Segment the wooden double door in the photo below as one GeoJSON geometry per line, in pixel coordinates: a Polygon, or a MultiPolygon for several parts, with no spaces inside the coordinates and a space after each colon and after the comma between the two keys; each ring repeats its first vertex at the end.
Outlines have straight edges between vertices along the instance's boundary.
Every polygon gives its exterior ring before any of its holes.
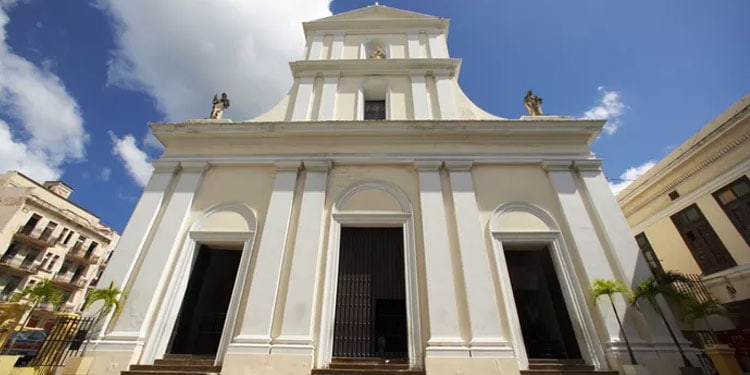
{"type": "Polygon", "coordinates": [[[333,358],[407,358],[407,323],[406,314],[403,228],[341,228],[340,249],[333,347],[333,358]]]}

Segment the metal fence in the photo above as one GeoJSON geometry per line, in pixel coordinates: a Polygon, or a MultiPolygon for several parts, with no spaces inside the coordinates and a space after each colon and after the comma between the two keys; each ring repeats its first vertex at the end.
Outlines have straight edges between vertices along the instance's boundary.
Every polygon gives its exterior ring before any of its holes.
{"type": "Polygon", "coordinates": [[[53,372],[56,367],[63,366],[67,359],[73,357],[80,355],[84,347],[84,343],[93,325],[95,319],[92,317],[83,318],[75,315],[63,315],[56,318],[50,331],[36,356],[29,362],[27,366],[37,368],[36,374],[49,374],[53,372]]]}

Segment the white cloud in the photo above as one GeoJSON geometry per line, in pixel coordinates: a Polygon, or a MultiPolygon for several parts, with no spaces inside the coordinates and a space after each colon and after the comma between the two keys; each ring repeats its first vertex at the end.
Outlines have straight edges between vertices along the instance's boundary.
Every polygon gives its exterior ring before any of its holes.
{"type": "Polygon", "coordinates": [[[45,68],[39,68],[27,60],[13,53],[7,44],[5,27],[9,21],[7,12],[17,1],[0,0],[0,117],[0,170],[17,169],[37,180],[58,179],[62,173],[62,165],[68,162],[82,160],[85,156],[85,145],[89,137],[83,126],[83,121],[77,103],[67,91],[59,77],[45,68]]]}
{"type": "Polygon", "coordinates": [[[152,173],[153,169],[149,159],[148,155],[137,146],[134,135],[127,134],[121,138],[117,137],[112,131],[109,131],[109,135],[113,143],[112,153],[118,156],[124,164],[128,172],[137,184],[142,187],[146,185],[152,173]]]}
{"type": "Polygon", "coordinates": [[[619,92],[606,90],[602,85],[596,89],[603,94],[598,104],[585,111],[582,118],[587,119],[606,119],[608,120],[603,129],[604,133],[611,135],[615,133],[621,125],[620,118],[627,107],[622,101],[619,92]]]}
{"type": "Polygon", "coordinates": [[[112,171],[111,168],[106,168],[106,167],[102,169],[100,173],[100,177],[103,181],[107,181],[110,179],[112,171]]]}
{"type": "Polygon", "coordinates": [[[115,22],[117,48],[112,53],[109,65],[108,83],[131,89],[144,91],[156,99],[157,108],[164,113],[169,122],[208,117],[213,94],[226,92],[232,101],[232,107],[225,113],[225,117],[240,120],[251,118],[269,109],[286,93],[292,82],[287,61],[299,59],[304,47],[304,37],[300,22],[330,15],[329,0],[288,0],[282,1],[248,0],[244,1],[230,0],[198,1],[170,0],[98,0],[98,4],[115,22]]]}
{"type": "Polygon", "coordinates": [[[634,181],[640,177],[644,174],[656,164],[656,161],[650,160],[638,166],[633,167],[626,169],[626,171],[619,176],[619,181],[614,183],[609,181],[610,188],[615,195],[622,191],[634,181]]]}

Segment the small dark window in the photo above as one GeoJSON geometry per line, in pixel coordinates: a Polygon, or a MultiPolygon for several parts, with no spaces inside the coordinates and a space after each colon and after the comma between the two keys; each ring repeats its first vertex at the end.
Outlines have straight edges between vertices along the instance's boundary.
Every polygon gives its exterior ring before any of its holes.
{"type": "Polygon", "coordinates": [[[669,193],[669,197],[671,200],[675,200],[681,196],[679,194],[676,190],[669,193]]]}
{"type": "Polygon", "coordinates": [[[41,219],[41,215],[33,214],[32,216],[27,222],[21,230],[21,233],[26,234],[30,234],[36,226],[40,219],[41,219]]]}
{"type": "Polygon", "coordinates": [[[750,244],[750,181],[745,175],[724,187],[713,194],[715,198],[725,213],[747,243],[750,244]]]}
{"type": "Polygon", "coordinates": [[[386,106],[384,100],[366,100],[364,108],[364,120],[386,120],[386,106]]]}

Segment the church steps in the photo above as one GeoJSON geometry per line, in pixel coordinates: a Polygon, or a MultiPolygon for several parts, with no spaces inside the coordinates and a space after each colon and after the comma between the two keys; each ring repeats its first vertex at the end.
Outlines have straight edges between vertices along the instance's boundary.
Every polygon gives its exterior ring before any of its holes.
{"type": "Polygon", "coordinates": [[[155,360],[153,365],[131,365],[128,371],[122,371],[121,375],[202,375],[219,374],[221,371],[221,366],[215,366],[213,357],[181,354],[166,354],[164,358],[155,360]]]}

